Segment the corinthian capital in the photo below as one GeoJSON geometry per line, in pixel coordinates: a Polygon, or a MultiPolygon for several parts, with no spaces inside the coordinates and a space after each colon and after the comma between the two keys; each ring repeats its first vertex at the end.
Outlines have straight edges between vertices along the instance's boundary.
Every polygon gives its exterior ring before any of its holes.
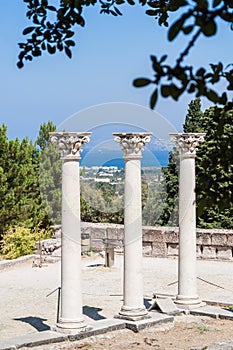
{"type": "Polygon", "coordinates": [[[121,145],[122,149],[124,153],[124,158],[129,158],[133,159],[142,157],[142,152],[144,148],[145,144],[150,142],[152,133],[138,133],[134,132],[136,133],[113,133],[114,137],[115,136],[114,140],[121,145]]]}
{"type": "Polygon", "coordinates": [[[204,139],[205,133],[179,133],[175,134],[175,133],[168,134],[171,136],[171,141],[175,143],[180,155],[180,156],[195,157],[199,144],[204,142],[204,139]]]}
{"type": "Polygon", "coordinates": [[[66,160],[71,159],[75,159],[79,161],[82,150],[83,146],[84,148],[85,143],[88,143],[90,139],[89,138],[90,132],[83,132],[85,133],[79,132],[51,132],[50,134],[49,132],[50,141],[53,143],[57,144],[59,150],[61,155],[61,158],[66,160]]]}

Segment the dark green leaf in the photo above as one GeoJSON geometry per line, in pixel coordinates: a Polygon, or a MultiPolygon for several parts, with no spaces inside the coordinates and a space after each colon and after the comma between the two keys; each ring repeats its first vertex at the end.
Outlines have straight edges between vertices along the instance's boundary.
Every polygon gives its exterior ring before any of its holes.
{"type": "Polygon", "coordinates": [[[193,25],[188,25],[190,26],[183,27],[183,29],[182,29],[184,34],[187,35],[193,30],[193,25]]]}
{"type": "Polygon", "coordinates": [[[203,34],[206,36],[212,36],[216,34],[217,28],[216,23],[214,21],[210,21],[207,23],[203,24],[202,29],[203,34]]]}
{"type": "Polygon", "coordinates": [[[188,89],[188,93],[193,93],[194,92],[196,87],[195,84],[192,83],[188,89]]]}
{"type": "Polygon", "coordinates": [[[207,95],[208,99],[215,103],[218,103],[219,99],[219,97],[217,93],[213,90],[210,90],[206,92],[206,97],[207,95]]]}
{"type": "Polygon", "coordinates": [[[47,9],[51,11],[56,11],[56,8],[53,6],[47,6],[47,9]]]}
{"type": "Polygon", "coordinates": [[[149,1],[147,2],[148,6],[149,6],[153,8],[159,8],[159,4],[158,1],[149,1]]]}
{"type": "Polygon", "coordinates": [[[135,5],[135,4],[134,0],[127,0],[127,2],[131,5],[135,5]]]}
{"type": "Polygon", "coordinates": [[[22,61],[18,61],[17,63],[17,67],[20,69],[23,68],[24,65],[22,61]]]}
{"type": "Polygon", "coordinates": [[[117,13],[112,10],[110,10],[110,12],[113,16],[117,16],[117,13]]]}
{"type": "Polygon", "coordinates": [[[156,88],[151,96],[150,101],[150,108],[153,109],[154,109],[155,106],[157,101],[158,95],[158,91],[156,88]]]}
{"type": "Polygon", "coordinates": [[[187,1],[183,0],[170,0],[169,3],[169,11],[173,11],[172,12],[179,10],[180,7],[185,6],[187,5],[187,1]]]}
{"type": "Polygon", "coordinates": [[[133,81],[133,85],[136,87],[143,87],[149,85],[151,82],[151,80],[146,78],[138,78],[133,81]]]}
{"type": "Polygon", "coordinates": [[[117,7],[114,6],[114,9],[117,14],[121,16],[122,14],[117,7]]]}
{"type": "Polygon", "coordinates": [[[225,105],[227,102],[227,95],[225,91],[219,99],[219,103],[225,105]]]}
{"type": "Polygon", "coordinates": [[[55,54],[56,50],[56,46],[52,46],[49,44],[47,44],[47,49],[50,54],[55,54]]]}
{"type": "Polygon", "coordinates": [[[171,86],[169,85],[162,85],[161,88],[161,93],[163,97],[167,97],[171,95],[171,86]]]}
{"type": "Polygon", "coordinates": [[[168,55],[163,55],[160,59],[160,64],[166,60],[168,55]]]}
{"type": "Polygon", "coordinates": [[[176,101],[178,100],[183,91],[183,90],[178,88],[175,84],[171,84],[171,94],[172,98],[176,101]]]}
{"type": "Polygon", "coordinates": [[[74,34],[74,32],[72,31],[67,31],[66,34],[66,38],[69,38],[73,36],[74,34]]]}
{"type": "Polygon", "coordinates": [[[68,47],[71,46],[75,46],[75,42],[72,40],[66,40],[65,43],[68,47]]]}
{"type": "Polygon", "coordinates": [[[34,26],[32,27],[28,27],[23,30],[23,35],[26,35],[32,32],[36,27],[34,26]]]}
{"type": "Polygon", "coordinates": [[[201,68],[197,70],[196,75],[199,76],[203,76],[205,72],[205,69],[201,67],[201,68]]]}
{"type": "Polygon", "coordinates": [[[65,47],[65,51],[67,56],[71,59],[72,57],[72,53],[70,49],[66,46],[65,47]]]}
{"type": "Polygon", "coordinates": [[[146,10],[146,12],[145,13],[150,16],[156,16],[158,11],[156,10],[146,10]]]}
{"type": "Polygon", "coordinates": [[[222,19],[228,22],[233,22],[233,14],[231,13],[227,13],[222,11],[219,15],[222,19]]]}
{"type": "Polygon", "coordinates": [[[181,18],[174,23],[173,24],[170,28],[168,34],[168,40],[171,41],[175,39],[175,38],[182,29],[182,27],[186,18],[183,17],[181,18]]]}
{"type": "Polygon", "coordinates": [[[147,1],[148,0],[139,0],[139,2],[142,6],[146,5],[147,1]]]}

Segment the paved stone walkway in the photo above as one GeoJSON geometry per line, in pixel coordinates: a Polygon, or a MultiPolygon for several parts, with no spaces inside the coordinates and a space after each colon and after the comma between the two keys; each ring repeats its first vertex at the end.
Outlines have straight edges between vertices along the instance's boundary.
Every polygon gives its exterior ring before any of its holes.
{"type": "MultiPolygon", "coordinates": [[[[56,322],[57,312],[57,291],[48,296],[53,290],[60,286],[60,262],[52,264],[45,265],[41,268],[33,268],[31,262],[26,262],[4,270],[0,270],[0,308],[1,312],[0,321],[0,339],[9,338],[37,331],[49,330],[49,326],[54,326],[56,322]]],[[[84,311],[86,319],[90,321],[113,317],[119,311],[122,304],[122,293],[123,257],[117,254],[115,266],[112,269],[103,267],[104,259],[99,256],[90,257],[82,259],[83,291],[83,299],[84,311]]],[[[207,261],[198,261],[197,263],[199,280],[198,281],[198,291],[202,299],[219,300],[233,304],[233,262],[207,261]],[[202,280],[210,281],[208,284],[202,280]]],[[[145,301],[148,307],[150,302],[149,298],[155,293],[164,293],[177,294],[177,259],[155,258],[147,257],[143,259],[144,277],[144,289],[145,301]]]]}

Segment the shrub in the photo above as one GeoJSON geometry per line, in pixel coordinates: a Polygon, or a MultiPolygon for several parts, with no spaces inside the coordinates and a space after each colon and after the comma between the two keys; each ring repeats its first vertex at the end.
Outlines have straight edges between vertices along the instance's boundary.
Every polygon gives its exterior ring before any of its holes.
{"type": "Polygon", "coordinates": [[[8,228],[5,233],[3,237],[2,244],[2,253],[5,259],[14,259],[24,255],[33,254],[34,252],[35,243],[40,239],[45,239],[51,236],[50,232],[43,230],[37,230],[39,229],[32,230],[23,226],[14,226],[8,228]]]}

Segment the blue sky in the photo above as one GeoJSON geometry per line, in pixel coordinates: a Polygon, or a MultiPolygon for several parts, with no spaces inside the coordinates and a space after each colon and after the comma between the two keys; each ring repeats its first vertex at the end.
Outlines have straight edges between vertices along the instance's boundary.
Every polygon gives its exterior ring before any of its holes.
{"type": "MultiPolygon", "coordinates": [[[[77,37],[77,45],[73,52],[73,59],[69,60],[63,53],[52,56],[48,54],[27,64],[21,71],[16,67],[18,48],[17,43],[23,41],[22,31],[25,26],[30,25],[25,17],[26,7],[22,0],[12,0],[1,3],[0,24],[0,44],[1,48],[0,65],[0,122],[7,124],[9,138],[22,137],[27,136],[31,139],[35,139],[41,123],[51,120],[57,125],[61,124],[65,119],[85,108],[104,103],[117,102],[126,102],[133,103],[148,107],[151,88],[135,89],[132,85],[133,79],[140,76],[152,76],[149,55],[169,53],[171,58],[175,58],[180,48],[184,47],[185,38],[181,36],[173,43],[168,43],[166,39],[166,30],[158,27],[154,19],[145,15],[145,8],[139,6],[126,8],[122,17],[100,15],[98,8],[87,8],[85,12],[86,25],[84,29],[78,29],[77,37]]],[[[226,64],[231,63],[233,50],[231,43],[232,33],[228,25],[220,27],[218,37],[211,39],[201,39],[190,55],[189,62],[194,64],[207,66],[208,62],[217,63],[220,59],[226,64]]],[[[172,123],[180,131],[191,96],[185,96],[177,102],[167,99],[161,99],[155,109],[172,123]]]]}

